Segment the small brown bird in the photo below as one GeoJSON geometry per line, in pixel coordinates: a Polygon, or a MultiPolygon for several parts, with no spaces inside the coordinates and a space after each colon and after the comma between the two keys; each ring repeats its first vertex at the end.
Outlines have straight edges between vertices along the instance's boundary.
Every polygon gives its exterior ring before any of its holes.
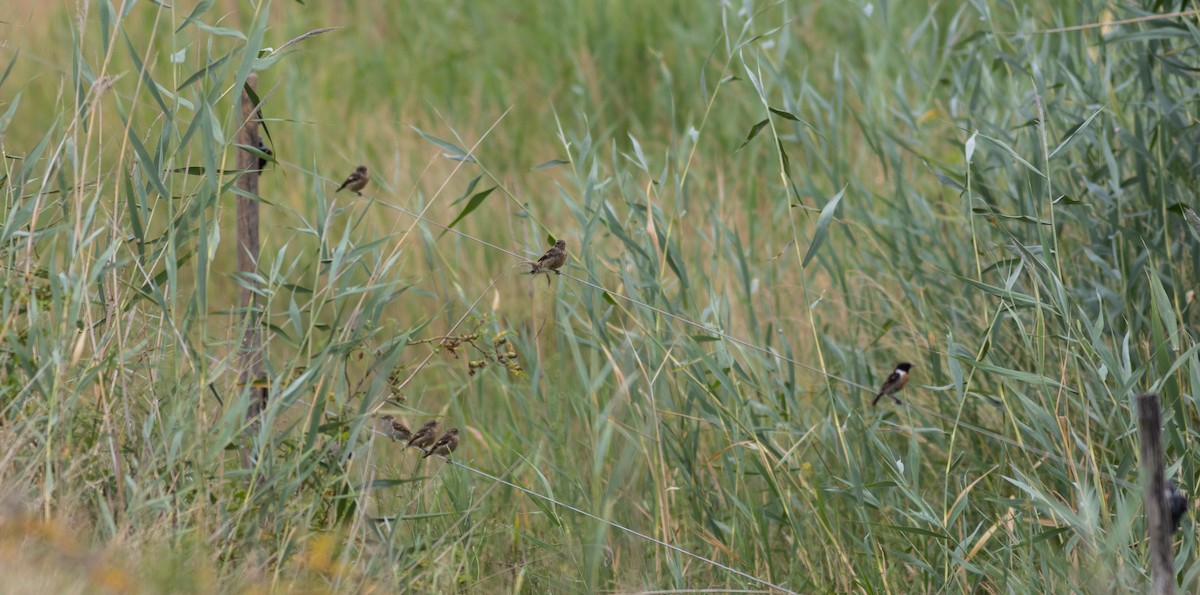
{"type": "Polygon", "coordinates": [[[406,441],[411,439],[412,433],[408,426],[398,419],[392,423],[393,431],[393,438],[397,441],[406,441]]]}
{"type": "Polygon", "coordinates": [[[410,439],[412,434],[408,426],[391,414],[381,416],[379,424],[381,432],[393,440],[398,441],[406,441],[410,439]]]}
{"type": "Polygon", "coordinates": [[[438,422],[434,419],[427,422],[412,435],[406,446],[410,447],[414,446],[423,449],[431,444],[435,441],[438,422]]]}
{"type": "Polygon", "coordinates": [[[361,165],[356,168],[354,172],[350,174],[334,193],[337,193],[344,189],[347,189],[361,196],[361,192],[367,185],[370,179],[366,166],[361,165]]]}
{"type": "Polygon", "coordinates": [[[535,275],[543,271],[552,271],[556,274],[561,274],[559,270],[566,262],[567,257],[565,241],[560,239],[535,262],[531,263],[531,269],[530,274],[535,275]]]}
{"type": "Polygon", "coordinates": [[[909,379],[909,371],[912,367],[912,363],[900,362],[886,380],[877,394],[872,404],[874,407],[883,396],[891,396],[896,404],[900,405],[903,401],[893,395],[902,389],[909,379]]]}
{"type": "Polygon", "coordinates": [[[380,432],[392,439],[395,440],[394,424],[396,421],[394,415],[386,414],[380,417],[379,424],[380,432]]]}
{"type": "Polygon", "coordinates": [[[422,458],[426,458],[434,454],[448,456],[457,448],[459,441],[458,435],[459,431],[458,428],[451,428],[430,448],[422,458]]]}

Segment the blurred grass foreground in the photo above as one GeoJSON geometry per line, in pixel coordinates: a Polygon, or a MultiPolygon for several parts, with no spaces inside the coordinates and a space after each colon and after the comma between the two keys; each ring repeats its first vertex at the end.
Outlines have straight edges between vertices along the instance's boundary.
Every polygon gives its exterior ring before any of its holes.
{"type": "MultiPolygon", "coordinates": [[[[1150,580],[1133,396],[1147,390],[1162,396],[1167,473],[1188,494],[1198,494],[1200,207],[1200,18],[1190,2],[707,2],[310,2],[256,0],[13,2],[0,15],[0,257],[0,568],[5,592],[887,592],[1146,592],[1150,580]],[[380,415],[461,430],[457,452],[425,459],[381,432],[380,415]],[[262,251],[255,269],[238,272],[237,201],[259,205],[262,251]],[[915,364],[900,404],[870,400],[898,360],[915,364]],[[264,151],[239,145],[246,88],[260,106],[264,151]],[[561,276],[525,274],[556,238],[570,255],[561,276]],[[243,382],[242,334],[261,331],[263,374],[243,382]],[[265,159],[257,195],[242,190],[239,153],[265,159]],[[362,196],[333,190],[359,164],[372,174],[362,196]],[[265,391],[261,415],[246,414],[265,391]]],[[[1183,592],[1200,592],[1195,523],[1187,519],[1174,538],[1176,580],[1183,592]]]]}

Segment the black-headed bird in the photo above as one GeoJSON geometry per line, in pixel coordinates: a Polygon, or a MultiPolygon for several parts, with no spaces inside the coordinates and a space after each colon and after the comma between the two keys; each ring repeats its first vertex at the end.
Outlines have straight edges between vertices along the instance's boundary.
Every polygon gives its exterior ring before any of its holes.
{"type": "Polygon", "coordinates": [[[1183,518],[1187,512],[1188,502],[1186,496],[1179,491],[1175,482],[1172,480],[1167,482],[1166,495],[1166,501],[1168,510],[1170,514],[1172,533],[1177,531],[1183,518]]]}
{"type": "Polygon", "coordinates": [[[909,378],[909,372],[913,364],[906,362],[900,362],[895,368],[888,377],[883,384],[872,403],[874,407],[883,396],[890,396],[899,406],[903,402],[894,395],[904,387],[909,378]]]}
{"type": "Polygon", "coordinates": [[[273,150],[269,147],[260,139],[258,143],[257,149],[266,156],[259,156],[257,170],[261,172],[270,161],[268,160],[274,156],[273,150]]]}

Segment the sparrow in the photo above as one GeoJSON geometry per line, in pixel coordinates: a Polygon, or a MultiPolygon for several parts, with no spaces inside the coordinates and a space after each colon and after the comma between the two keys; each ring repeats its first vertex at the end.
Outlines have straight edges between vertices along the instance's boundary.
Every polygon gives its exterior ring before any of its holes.
{"type": "Polygon", "coordinates": [[[883,396],[891,396],[897,405],[902,404],[902,401],[893,395],[904,387],[909,378],[909,371],[912,367],[911,363],[903,362],[898,364],[883,384],[872,403],[874,407],[883,396]]]}
{"type": "Polygon", "coordinates": [[[361,191],[368,183],[370,179],[366,166],[361,165],[356,168],[354,172],[350,174],[334,193],[340,192],[343,189],[347,189],[361,196],[361,191]]]}
{"type": "Polygon", "coordinates": [[[540,272],[545,271],[552,271],[560,275],[559,269],[566,263],[566,245],[565,241],[560,239],[535,262],[531,263],[531,269],[530,274],[535,275],[540,272]]]}
{"type": "Polygon", "coordinates": [[[426,458],[434,454],[442,455],[448,457],[457,447],[459,442],[458,433],[458,428],[452,428],[440,438],[433,445],[425,454],[422,458],[426,458]]]}
{"type": "Polygon", "coordinates": [[[389,414],[381,417],[380,423],[383,433],[396,441],[408,441],[411,437],[412,433],[408,426],[400,420],[389,414]]]}
{"type": "Polygon", "coordinates": [[[395,416],[387,414],[380,417],[379,424],[379,428],[381,433],[390,438],[395,439],[393,424],[395,421],[395,416]]]}
{"type": "Polygon", "coordinates": [[[392,423],[393,439],[397,441],[406,441],[411,439],[412,433],[408,426],[398,419],[395,419],[392,423]]]}
{"type": "Polygon", "coordinates": [[[1172,533],[1177,531],[1183,518],[1186,514],[1188,503],[1186,496],[1178,490],[1176,483],[1172,480],[1167,482],[1166,493],[1166,500],[1168,509],[1170,513],[1172,533]]]}
{"type": "Polygon", "coordinates": [[[414,446],[423,449],[435,441],[438,422],[435,420],[430,420],[415,432],[409,440],[406,447],[410,447],[414,446]]]}

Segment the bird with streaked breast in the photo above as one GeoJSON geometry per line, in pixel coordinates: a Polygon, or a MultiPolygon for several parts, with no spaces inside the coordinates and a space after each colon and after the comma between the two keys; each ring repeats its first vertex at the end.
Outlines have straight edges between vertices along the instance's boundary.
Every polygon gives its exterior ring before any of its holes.
{"type": "Polygon", "coordinates": [[[451,428],[430,448],[422,458],[426,458],[434,454],[440,455],[448,457],[458,447],[459,441],[458,436],[459,432],[458,428],[451,428]]]}
{"type": "Polygon", "coordinates": [[[566,242],[560,239],[535,262],[531,263],[531,269],[530,274],[535,275],[544,271],[553,272],[557,274],[562,274],[559,270],[566,262],[566,242]]]}
{"type": "Polygon", "coordinates": [[[438,423],[435,419],[427,422],[416,431],[408,442],[406,446],[424,449],[435,441],[437,438],[436,432],[438,423]]]}
{"type": "Polygon", "coordinates": [[[380,424],[382,432],[395,441],[408,441],[411,437],[412,433],[408,426],[402,421],[390,414],[385,414],[380,419],[380,424]]]}

